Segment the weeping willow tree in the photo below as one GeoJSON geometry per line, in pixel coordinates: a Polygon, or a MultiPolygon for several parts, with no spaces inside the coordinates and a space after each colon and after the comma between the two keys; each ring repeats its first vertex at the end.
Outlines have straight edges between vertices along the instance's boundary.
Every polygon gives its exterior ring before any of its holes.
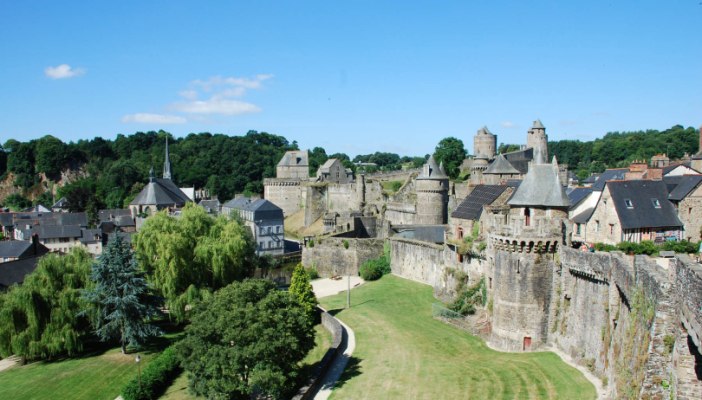
{"type": "Polygon", "coordinates": [[[136,257],[154,288],[162,295],[171,316],[180,321],[185,319],[186,307],[207,296],[213,291],[249,276],[255,265],[255,248],[251,234],[247,227],[235,220],[224,217],[212,218],[200,207],[190,204],[184,208],[179,218],[169,216],[164,212],[158,213],[148,219],[134,239],[136,257]]]}
{"type": "Polygon", "coordinates": [[[86,303],[81,297],[81,291],[89,285],[89,280],[92,258],[84,249],[76,248],[64,256],[49,254],[41,258],[35,271],[27,276],[21,286],[12,286],[8,292],[0,295],[0,356],[5,357],[13,354],[26,359],[44,359],[66,354],[72,356],[82,351],[84,339],[90,334],[91,330],[88,318],[81,313],[86,309],[86,303]]]}

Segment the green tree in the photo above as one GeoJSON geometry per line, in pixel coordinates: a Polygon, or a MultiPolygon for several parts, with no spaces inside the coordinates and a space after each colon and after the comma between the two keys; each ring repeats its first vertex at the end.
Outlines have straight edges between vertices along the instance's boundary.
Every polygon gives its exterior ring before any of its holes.
{"type": "Polygon", "coordinates": [[[37,172],[44,172],[50,178],[54,180],[59,180],[61,171],[67,162],[68,149],[66,145],[60,140],[50,135],[47,135],[35,141],[34,146],[35,160],[35,164],[37,172]]]}
{"type": "Polygon", "coordinates": [[[92,258],[84,249],[74,248],[65,256],[49,254],[41,258],[36,270],[27,276],[21,286],[12,286],[8,292],[0,295],[0,356],[5,357],[14,354],[27,359],[49,358],[64,354],[71,356],[82,351],[85,338],[91,334],[89,319],[82,312],[88,304],[81,298],[81,291],[88,287],[92,258]]]}
{"type": "Polygon", "coordinates": [[[184,369],[188,371],[191,390],[198,395],[209,398],[248,399],[254,394],[280,398],[290,393],[298,377],[299,363],[314,346],[314,334],[313,323],[305,311],[289,293],[277,290],[270,280],[247,280],[243,282],[232,284],[218,291],[211,300],[203,302],[196,307],[190,324],[186,329],[185,337],[177,346],[177,351],[181,358],[184,369]]]}
{"type": "Polygon", "coordinates": [[[446,173],[451,179],[456,179],[460,172],[460,167],[463,161],[466,157],[466,153],[462,140],[452,137],[447,137],[440,141],[435,150],[434,156],[437,162],[443,163],[443,166],[446,173]]]}
{"type": "Polygon", "coordinates": [[[7,207],[15,211],[18,211],[31,206],[32,202],[20,194],[14,193],[6,197],[3,203],[7,207]]]}
{"type": "Polygon", "coordinates": [[[307,273],[301,263],[298,263],[293,272],[290,286],[288,290],[293,296],[296,301],[301,305],[312,320],[316,319],[317,312],[316,307],[318,303],[307,273]]]}
{"type": "Polygon", "coordinates": [[[255,248],[250,231],[238,221],[224,217],[214,219],[205,212],[203,208],[188,203],[179,218],[171,217],[164,212],[158,213],[148,219],[134,239],[137,260],[147,273],[147,277],[154,287],[164,298],[171,315],[179,321],[185,320],[185,307],[207,296],[206,292],[216,290],[232,282],[249,276],[255,266],[255,248]]]}
{"type": "Polygon", "coordinates": [[[157,316],[159,312],[154,299],[151,295],[146,280],[138,270],[137,264],[129,244],[123,240],[118,233],[109,242],[97,262],[93,264],[90,278],[93,283],[93,287],[83,293],[85,299],[95,307],[93,319],[96,334],[103,341],[118,339],[121,346],[122,353],[126,354],[128,344],[136,348],[144,343],[148,338],[159,334],[160,330],[147,322],[148,319],[157,316]]]}

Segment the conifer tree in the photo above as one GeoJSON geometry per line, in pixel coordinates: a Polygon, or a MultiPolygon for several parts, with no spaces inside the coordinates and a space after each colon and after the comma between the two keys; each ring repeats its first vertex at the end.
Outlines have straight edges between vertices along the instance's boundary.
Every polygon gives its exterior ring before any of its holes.
{"type": "Polygon", "coordinates": [[[289,289],[289,291],[297,302],[299,304],[303,307],[305,311],[313,322],[316,318],[316,307],[318,303],[307,273],[301,263],[298,263],[293,272],[289,289]]]}
{"type": "Polygon", "coordinates": [[[146,321],[159,313],[150,292],[146,280],[138,270],[137,264],[129,244],[124,241],[118,233],[108,243],[102,254],[92,268],[91,279],[94,283],[94,287],[84,292],[84,297],[93,304],[95,308],[92,316],[96,333],[102,341],[118,339],[121,345],[122,353],[126,353],[127,345],[137,346],[141,344],[149,337],[160,334],[160,330],[146,321]]]}

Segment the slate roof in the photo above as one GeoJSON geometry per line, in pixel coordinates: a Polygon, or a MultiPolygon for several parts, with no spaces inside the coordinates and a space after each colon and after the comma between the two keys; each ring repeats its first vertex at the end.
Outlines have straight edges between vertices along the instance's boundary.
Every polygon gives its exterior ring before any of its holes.
{"type": "Polygon", "coordinates": [[[566,192],[571,203],[571,208],[575,207],[578,204],[590,194],[594,190],[590,187],[576,187],[566,192]]]}
{"type": "Polygon", "coordinates": [[[534,121],[532,128],[533,128],[546,129],[540,120],[541,119],[536,119],[538,120],[534,121]]]}
{"type": "Polygon", "coordinates": [[[510,164],[522,174],[526,174],[528,170],[528,166],[530,161],[532,161],[534,154],[533,148],[526,148],[528,149],[519,150],[502,154],[510,163],[510,164]]]}
{"type": "Polygon", "coordinates": [[[120,216],[129,216],[131,219],[131,211],[128,209],[102,209],[104,210],[99,210],[98,214],[98,218],[100,222],[113,221],[117,220],[120,216]]]}
{"type": "Polygon", "coordinates": [[[668,194],[665,184],[661,181],[641,180],[632,180],[628,181],[611,181],[606,184],[609,190],[623,229],[650,228],[675,227],[683,227],[682,223],[679,219],[671,202],[667,200],[668,194]],[[634,206],[629,208],[626,204],[627,199],[634,206]],[[658,201],[659,207],[654,206],[654,200],[658,201]]]}
{"type": "Polygon", "coordinates": [[[448,177],[436,162],[432,154],[429,158],[427,162],[423,167],[422,171],[416,179],[448,179],[448,177]]]}
{"type": "Polygon", "coordinates": [[[394,233],[393,236],[398,237],[432,243],[444,243],[446,227],[443,225],[398,225],[391,228],[394,233]]]}
{"type": "Polygon", "coordinates": [[[621,169],[608,169],[603,172],[598,178],[596,182],[592,186],[595,191],[603,191],[607,181],[614,180],[621,180],[625,179],[625,174],[629,171],[628,168],[623,168],[621,169]]]}
{"type": "Polygon", "coordinates": [[[7,290],[12,284],[19,284],[23,282],[25,277],[36,269],[38,262],[41,257],[29,257],[27,258],[4,263],[0,263],[0,290],[7,290]]]}
{"type": "Polygon", "coordinates": [[[0,259],[5,258],[25,258],[34,255],[42,255],[50,251],[45,246],[39,243],[36,244],[36,252],[39,254],[35,254],[33,241],[20,240],[13,240],[9,241],[0,241],[0,259]]]}
{"type": "Polygon", "coordinates": [[[63,197],[57,201],[51,208],[54,209],[54,208],[63,209],[68,208],[68,202],[66,198],[64,197],[63,197]]]}
{"type": "Polygon", "coordinates": [[[102,231],[99,229],[83,229],[81,233],[82,233],[82,237],[79,240],[83,243],[93,243],[98,242],[102,240],[102,231]]]}
{"type": "Polygon", "coordinates": [[[12,213],[8,213],[0,212],[0,225],[7,227],[14,225],[14,217],[12,213]]]}
{"type": "Polygon", "coordinates": [[[81,226],[75,225],[39,225],[36,230],[36,231],[40,240],[46,239],[57,238],[82,238],[81,226]]]}
{"type": "Polygon", "coordinates": [[[308,166],[308,153],[306,150],[302,151],[296,150],[291,151],[287,151],[283,156],[277,165],[280,166],[308,166]]]}
{"type": "Polygon", "coordinates": [[[507,188],[509,186],[503,185],[477,185],[471,192],[458,206],[451,214],[451,218],[458,218],[470,220],[479,220],[484,205],[488,205],[495,201],[507,188]]]}
{"type": "Polygon", "coordinates": [[[669,193],[672,193],[676,187],[680,184],[685,176],[681,175],[677,175],[679,176],[663,176],[663,180],[666,185],[667,189],[669,193]]]}
{"type": "Polygon", "coordinates": [[[597,181],[601,174],[597,173],[595,173],[591,175],[584,180],[583,179],[582,183],[587,184],[593,184],[597,181]]]}
{"type": "Polygon", "coordinates": [[[593,213],[594,213],[595,207],[590,207],[572,218],[572,221],[576,223],[587,223],[590,219],[593,213]]]}
{"type": "Polygon", "coordinates": [[[511,206],[528,206],[551,207],[569,207],[570,202],[564,188],[560,182],[558,166],[554,157],[553,163],[549,164],[532,164],[522,182],[507,203],[511,206]]]}
{"type": "Polygon", "coordinates": [[[678,183],[675,187],[669,194],[668,199],[672,201],[681,201],[691,192],[702,182],[702,175],[688,175],[686,176],[682,176],[678,183]]]}
{"type": "Polygon", "coordinates": [[[266,199],[257,199],[253,200],[245,197],[241,197],[228,201],[223,207],[244,211],[249,211],[253,212],[253,220],[265,220],[278,219],[282,220],[284,218],[282,209],[273,203],[266,199]]]}
{"type": "Polygon", "coordinates": [[[337,161],[340,162],[338,159],[334,158],[330,158],[321,166],[320,166],[318,171],[321,173],[328,173],[330,169],[337,161]]]}
{"type": "Polygon", "coordinates": [[[210,212],[214,212],[218,213],[220,209],[221,203],[216,199],[212,200],[201,200],[199,204],[202,207],[207,211],[210,212]]]}
{"type": "Polygon", "coordinates": [[[482,174],[520,174],[520,171],[513,167],[505,157],[500,153],[496,158],[482,174]]]}
{"type": "Polygon", "coordinates": [[[186,202],[190,201],[187,195],[180,190],[171,180],[167,179],[151,178],[150,181],[142,190],[130,204],[131,205],[147,205],[168,206],[175,205],[176,207],[180,207],[184,206],[186,202]]]}

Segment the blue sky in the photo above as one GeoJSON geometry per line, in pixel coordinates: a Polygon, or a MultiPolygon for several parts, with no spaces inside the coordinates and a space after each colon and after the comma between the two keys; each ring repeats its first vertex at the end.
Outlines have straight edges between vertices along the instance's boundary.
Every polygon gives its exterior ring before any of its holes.
{"type": "Polygon", "coordinates": [[[328,153],[343,152],[352,155],[386,150],[405,155],[429,154],[444,136],[461,138],[471,152],[474,132],[485,124],[498,136],[498,142],[524,143],[526,131],[534,119],[541,118],[551,139],[592,139],[614,130],[664,129],[678,123],[689,127],[702,125],[702,4],[699,0],[635,1],[495,1],[388,2],[378,1],[122,1],[118,2],[52,1],[0,1],[0,144],[10,138],[28,140],[50,134],[67,141],[162,129],[179,136],[206,131],[240,136],[250,129],[278,134],[297,141],[302,148],[324,147],[328,153]]]}

